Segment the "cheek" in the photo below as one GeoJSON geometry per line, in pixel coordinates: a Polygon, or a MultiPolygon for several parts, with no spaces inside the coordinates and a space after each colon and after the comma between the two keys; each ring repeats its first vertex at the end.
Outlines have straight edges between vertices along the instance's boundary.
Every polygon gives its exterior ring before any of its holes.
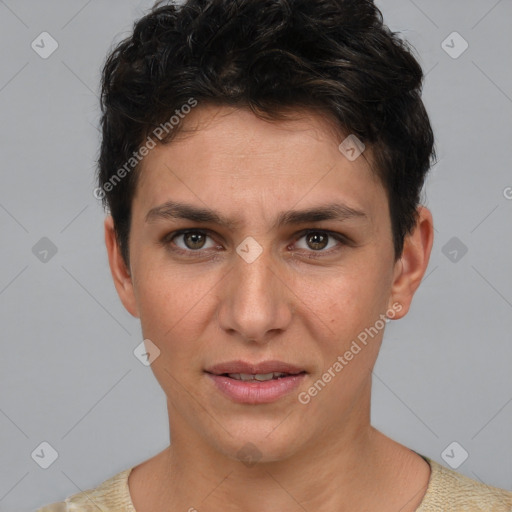
{"type": "MultiPolygon", "coordinates": [[[[356,271],[340,271],[339,277],[330,280],[324,293],[310,296],[307,304],[310,309],[309,317],[318,324],[322,324],[321,330],[326,336],[314,336],[322,354],[324,372],[330,368],[340,377],[332,380],[344,386],[358,386],[373,366],[377,357],[385,325],[380,315],[386,312],[389,288],[389,284],[380,270],[367,264],[356,271]],[[343,370],[339,373],[332,368],[338,357],[346,355],[347,363],[343,362],[343,370]],[[374,271],[367,271],[371,267],[374,271]]],[[[334,384],[333,388],[337,388],[338,384],[334,384]]]]}
{"type": "Polygon", "coordinates": [[[319,394],[310,402],[315,404],[311,410],[312,414],[317,410],[319,415],[326,405],[341,414],[349,408],[367,385],[369,377],[377,359],[386,322],[380,319],[380,315],[386,311],[387,302],[386,285],[378,271],[353,272],[339,276],[336,280],[331,280],[326,293],[310,297],[309,305],[312,312],[319,311],[318,315],[308,314],[316,323],[328,326],[328,330],[324,327],[319,327],[326,336],[314,337],[323,363],[319,375],[315,376],[310,392],[319,394]],[[318,387],[324,390],[318,392],[318,387]]]}
{"type": "Polygon", "coordinates": [[[360,321],[364,322],[370,320],[381,312],[382,308],[386,306],[389,292],[389,285],[388,281],[374,263],[368,262],[349,270],[347,269],[340,270],[339,275],[335,278],[326,283],[326,292],[316,299],[318,306],[328,312],[327,318],[331,324],[342,326],[358,326],[360,321]]]}
{"type": "Polygon", "coordinates": [[[180,343],[180,351],[184,345],[189,347],[190,343],[183,343],[183,340],[197,339],[199,334],[204,328],[209,313],[206,309],[211,301],[211,295],[215,293],[215,284],[219,277],[214,277],[211,273],[200,272],[195,265],[183,266],[188,268],[179,268],[175,266],[165,265],[147,264],[145,272],[139,273],[139,278],[136,285],[136,294],[139,308],[141,325],[144,337],[149,338],[163,350],[171,350],[173,345],[180,343]]]}

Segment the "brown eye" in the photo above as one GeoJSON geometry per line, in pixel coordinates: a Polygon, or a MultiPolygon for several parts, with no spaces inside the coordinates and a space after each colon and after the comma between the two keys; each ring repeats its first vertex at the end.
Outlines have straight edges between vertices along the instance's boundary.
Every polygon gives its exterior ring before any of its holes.
{"type": "Polygon", "coordinates": [[[312,232],[305,235],[309,247],[314,250],[320,250],[324,249],[327,245],[329,236],[325,233],[321,232],[312,232]]]}
{"type": "Polygon", "coordinates": [[[345,237],[340,234],[327,231],[315,230],[308,230],[301,233],[301,237],[297,238],[295,243],[297,248],[305,250],[309,255],[309,257],[315,257],[329,254],[342,248],[346,243],[345,237]],[[305,242],[299,243],[303,238],[305,242]]]}
{"type": "Polygon", "coordinates": [[[205,251],[216,246],[210,235],[208,235],[206,231],[192,230],[186,230],[188,231],[183,231],[171,233],[163,238],[162,243],[173,251],[182,254],[188,253],[191,255],[194,253],[204,254],[205,251]],[[208,239],[210,239],[210,245],[205,245],[208,243],[208,239]]]}
{"type": "Polygon", "coordinates": [[[184,233],[183,235],[183,240],[185,244],[188,249],[195,250],[203,248],[206,239],[206,235],[200,232],[192,232],[188,233],[184,233]]]}

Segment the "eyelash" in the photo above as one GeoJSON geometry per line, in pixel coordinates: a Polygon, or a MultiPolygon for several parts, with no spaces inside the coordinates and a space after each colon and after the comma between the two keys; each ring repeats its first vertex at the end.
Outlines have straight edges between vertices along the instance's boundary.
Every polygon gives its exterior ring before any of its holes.
{"type": "MultiPolygon", "coordinates": [[[[183,229],[167,234],[161,241],[162,245],[163,245],[173,252],[177,254],[192,258],[197,257],[204,257],[205,250],[200,249],[196,250],[185,250],[171,245],[174,239],[181,235],[192,233],[198,233],[212,238],[209,230],[191,229],[183,229]]],[[[350,245],[350,240],[342,234],[326,230],[316,229],[307,229],[298,233],[294,243],[296,242],[305,236],[314,233],[319,233],[333,238],[339,242],[341,246],[345,246],[350,245]]],[[[342,248],[339,246],[326,251],[321,250],[317,251],[310,250],[311,254],[306,257],[313,259],[320,258],[331,253],[339,251],[342,248]]]]}

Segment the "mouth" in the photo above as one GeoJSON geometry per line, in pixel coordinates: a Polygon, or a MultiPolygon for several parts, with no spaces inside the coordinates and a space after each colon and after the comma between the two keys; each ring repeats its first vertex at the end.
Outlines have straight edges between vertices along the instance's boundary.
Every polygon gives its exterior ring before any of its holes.
{"type": "Polygon", "coordinates": [[[286,375],[294,375],[307,372],[304,368],[283,361],[275,360],[268,360],[257,363],[251,363],[240,360],[234,360],[213,365],[205,370],[208,373],[218,375],[238,376],[239,375],[264,377],[261,380],[267,380],[281,374],[286,375]]]}
{"type": "Polygon", "coordinates": [[[231,378],[231,379],[248,382],[254,381],[261,382],[265,382],[271,380],[275,380],[284,378],[289,377],[293,375],[299,375],[306,372],[302,371],[304,372],[292,373],[274,372],[263,374],[234,373],[227,373],[221,374],[222,376],[231,378]]]}
{"type": "Polygon", "coordinates": [[[246,404],[261,404],[273,402],[285,396],[298,386],[306,376],[307,371],[298,366],[280,361],[266,361],[254,364],[241,361],[233,361],[225,363],[220,363],[204,371],[214,384],[216,389],[233,401],[246,404]]]}

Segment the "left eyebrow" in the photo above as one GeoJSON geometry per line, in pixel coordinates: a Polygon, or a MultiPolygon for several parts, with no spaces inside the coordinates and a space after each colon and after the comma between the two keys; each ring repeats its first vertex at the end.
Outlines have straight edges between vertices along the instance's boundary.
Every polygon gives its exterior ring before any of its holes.
{"type": "Polygon", "coordinates": [[[273,229],[286,225],[309,223],[320,222],[320,221],[329,220],[343,221],[351,219],[360,219],[368,221],[368,216],[364,211],[353,208],[345,204],[333,203],[303,210],[293,210],[285,212],[281,212],[278,216],[273,226],[273,229]]]}
{"type": "MultiPolygon", "coordinates": [[[[342,203],[332,203],[302,210],[292,210],[279,213],[272,227],[274,230],[282,226],[318,222],[326,220],[330,220],[343,221],[351,219],[358,219],[369,221],[368,215],[363,210],[359,210],[342,203]]],[[[226,217],[212,209],[199,207],[184,203],[172,201],[168,201],[163,204],[153,208],[146,214],[145,221],[147,223],[161,219],[185,219],[200,223],[210,223],[220,225],[229,229],[233,229],[240,225],[240,222],[226,217]]]]}

